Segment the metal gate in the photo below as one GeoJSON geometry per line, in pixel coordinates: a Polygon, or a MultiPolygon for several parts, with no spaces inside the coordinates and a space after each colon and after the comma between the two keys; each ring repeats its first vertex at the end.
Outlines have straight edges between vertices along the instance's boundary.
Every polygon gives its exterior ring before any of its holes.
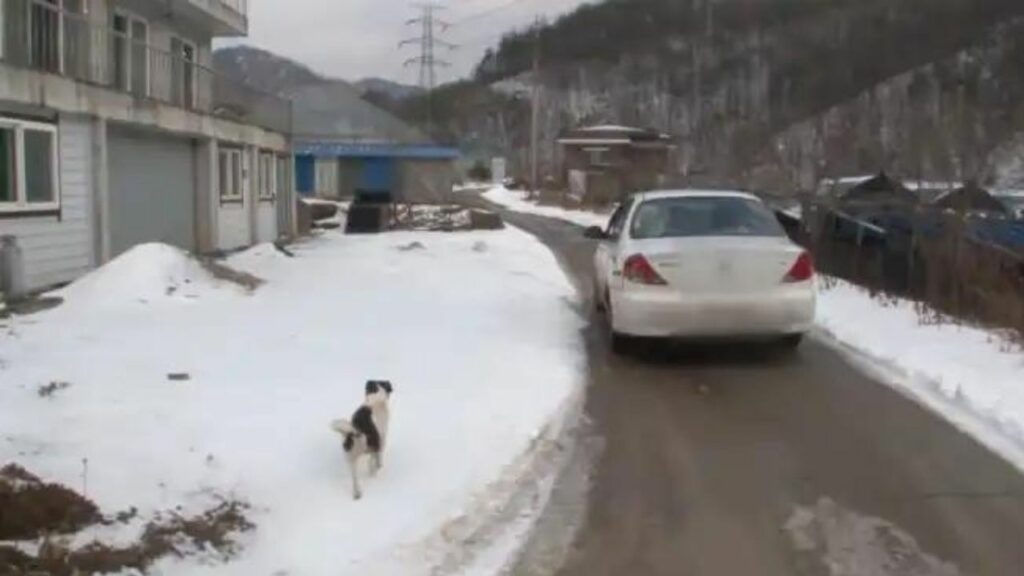
{"type": "Polygon", "coordinates": [[[192,251],[196,249],[196,205],[194,144],[191,140],[115,131],[111,129],[108,140],[109,165],[111,257],[115,256],[141,243],[161,242],[192,251]]]}

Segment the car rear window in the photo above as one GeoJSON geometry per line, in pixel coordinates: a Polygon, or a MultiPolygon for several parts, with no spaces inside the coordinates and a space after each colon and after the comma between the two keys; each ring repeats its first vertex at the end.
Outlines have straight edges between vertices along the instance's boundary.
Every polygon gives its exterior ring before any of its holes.
{"type": "Polygon", "coordinates": [[[739,197],[675,197],[647,200],[638,206],[631,223],[630,234],[633,239],[641,239],[713,236],[783,236],[784,232],[772,213],[764,204],[756,200],[739,197]]]}

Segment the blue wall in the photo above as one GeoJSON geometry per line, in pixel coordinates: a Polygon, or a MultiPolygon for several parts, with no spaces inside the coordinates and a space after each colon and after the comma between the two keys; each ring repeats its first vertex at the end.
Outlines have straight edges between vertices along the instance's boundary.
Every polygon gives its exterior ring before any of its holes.
{"type": "Polygon", "coordinates": [[[313,195],[315,191],[315,158],[311,155],[297,155],[295,159],[295,166],[296,188],[297,192],[304,195],[313,195]]]}

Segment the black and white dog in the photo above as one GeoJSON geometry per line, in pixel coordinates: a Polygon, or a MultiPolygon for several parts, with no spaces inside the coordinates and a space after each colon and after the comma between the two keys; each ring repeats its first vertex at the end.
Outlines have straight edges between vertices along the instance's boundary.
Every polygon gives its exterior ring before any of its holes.
{"type": "Polygon", "coordinates": [[[358,475],[358,462],[363,455],[369,455],[371,459],[371,473],[374,474],[382,468],[382,454],[385,446],[389,420],[388,401],[393,390],[391,382],[372,380],[366,383],[364,404],[355,411],[351,421],[339,420],[332,422],[331,428],[344,437],[343,445],[352,476],[353,490],[353,497],[358,500],[362,495],[358,475]]]}

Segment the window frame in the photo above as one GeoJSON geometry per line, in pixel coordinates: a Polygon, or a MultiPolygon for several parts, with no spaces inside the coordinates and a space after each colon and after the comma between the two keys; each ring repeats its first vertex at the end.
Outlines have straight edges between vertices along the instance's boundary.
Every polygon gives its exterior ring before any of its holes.
{"type": "Polygon", "coordinates": [[[271,151],[260,151],[258,155],[257,168],[257,198],[261,201],[274,201],[278,193],[277,188],[277,156],[271,151]]]}
{"type": "Polygon", "coordinates": [[[218,185],[218,198],[221,204],[244,203],[244,169],[242,162],[243,150],[239,148],[227,147],[220,147],[218,151],[217,169],[218,173],[217,181],[218,185]],[[228,168],[229,188],[233,190],[233,194],[226,194],[223,188],[224,178],[221,162],[222,155],[227,158],[226,164],[228,168]]]}
{"type": "Polygon", "coordinates": [[[632,209],[636,203],[634,197],[629,197],[622,202],[615,210],[610,218],[605,232],[609,240],[618,240],[626,229],[630,218],[632,209]],[[622,220],[615,220],[620,217],[622,220]]]}
{"type": "Polygon", "coordinates": [[[57,126],[53,124],[16,119],[0,116],[0,128],[14,131],[14,169],[16,173],[14,180],[15,202],[0,202],[0,215],[48,213],[59,213],[61,206],[61,191],[59,161],[59,131],[57,126]],[[50,179],[52,187],[52,200],[47,202],[29,202],[26,186],[25,147],[25,130],[48,133],[50,137],[50,179]]]}
{"type": "Polygon", "coordinates": [[[198,109],[199,99],[199,65],[200,55],[198,43],[179,35],[172,35],[170,42],[171,48],[170,52],[172,69],[176,67],[181,71],[180,86],[174,86],[172,72],[171,90],[177,93],[172,95],[172,102],[181,97],[180,107],[190,110],[198,109]],[[185,59],[186,48],[191,52],[192,60],[185,59]],[[181,51],[174,51],[176,41],[181,51]]]}

